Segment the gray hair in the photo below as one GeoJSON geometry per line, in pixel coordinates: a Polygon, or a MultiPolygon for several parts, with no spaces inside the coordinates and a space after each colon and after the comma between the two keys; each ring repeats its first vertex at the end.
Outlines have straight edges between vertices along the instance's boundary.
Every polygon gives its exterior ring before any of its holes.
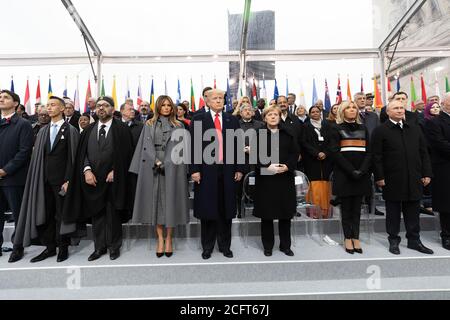
{"type": "Polygon", "coordinates": [[[245,109],[243,108],[250,107],[252,110],[253,108],[253,106],[249,105],[251,104],[246,103],[242,103],[239,109],[240,113],[241,112],[245,109]]]}

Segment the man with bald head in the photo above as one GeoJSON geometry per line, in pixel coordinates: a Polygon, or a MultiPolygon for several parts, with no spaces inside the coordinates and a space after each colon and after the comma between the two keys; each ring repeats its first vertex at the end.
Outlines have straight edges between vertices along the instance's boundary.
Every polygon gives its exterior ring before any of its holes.
{"type": "Polygon", "coordinates": [[[399,244],[401,240],[399,233],[400,229],[401,213],[403,214],[408,242],[408,248],[430,255],[434,252],[423,245],[420,239],[420,226],[419,213],[420,203],[423,193],[423,187],[429,185],[432,175],[430,161],[425,140],[421,128],[417,125],[412,125],[405,120],[405,111],[404,102],[394,99],[387,107],[388,120],[374,130],[372,137],[372,151],[374,158],[374,169],[375,181],[382,190],[386,206],[386,229],[389,236],[389,251],[393,254],[400,254],[399,244]]]}
{"type": "Polygon", "coordinates": [[[450,197],[448,191],[450,187],[450,93],[446,93],[441,104],[441,111],[439,115],[431,120],[425,122],[425,132],[431,151],[431,156],[432,166],[434,174],[432,191],[433,209],[439,213],[441,228],[442,247],[450,251],[450,197]]]}

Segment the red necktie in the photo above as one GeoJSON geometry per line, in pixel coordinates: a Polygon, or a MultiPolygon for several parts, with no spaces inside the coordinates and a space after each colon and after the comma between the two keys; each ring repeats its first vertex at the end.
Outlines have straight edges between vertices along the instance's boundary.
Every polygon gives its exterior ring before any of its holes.
{"type": "Polygon", "coordinates": [[[219,163],[223,163],[223,141],[221,124],[219,119],[219,115],[220,114],[216,113],[214,123],[216,131],[218,137],[219,147],[219,163]]]}

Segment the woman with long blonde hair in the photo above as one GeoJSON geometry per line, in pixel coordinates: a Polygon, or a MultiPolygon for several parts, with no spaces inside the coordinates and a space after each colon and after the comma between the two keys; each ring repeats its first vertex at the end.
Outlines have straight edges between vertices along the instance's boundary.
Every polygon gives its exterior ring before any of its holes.
{"type": "Polygon", "coordinates": [[[156,226],[157,242],[156,256],[159,258],[165,255],[169,257],[173,255],[172,237],[174,228],[179,225],[184,225],[188,223],[189,217],[187,172],[187,164],[174,158],[172,150],[179,142],[175,140],[175,135],[186,142],[186,131],[181,122],[176,119],[176,108],[170,96],[162,95],[157,98],[153,117],[146,122],[137,145],[130,169],[130,172],[137,174],[137,184],[132,221],[136,223],[142,223],[156,226]],[[163,236],[166,229],[166,237],[163,236]]]}

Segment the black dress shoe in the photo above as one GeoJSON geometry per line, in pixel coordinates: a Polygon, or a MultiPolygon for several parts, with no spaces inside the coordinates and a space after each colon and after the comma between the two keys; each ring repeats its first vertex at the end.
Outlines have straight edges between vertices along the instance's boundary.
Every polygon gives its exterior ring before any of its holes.
{"type": "Polygon", "coordinates": [[[294,252],[290,249],[283,249],[285,250],[280,249],[280,251],[284,253],[288,256],[294,256],[294,252]]]}
{"type": "Polygon", "coordinates": [[[0,253],[3,252],[12,252],[13,250],[13,248],[7,247],[2,247],[0,251],[0,253]]]}
{"type": "Polygon", "coordinates": [[[450,239],[446,239],[448,240],[442,240],[442,245],[444,249],[449,250],[450,250],[450,239]]]}
{"type": "Polygon", "coordinates": [[[171,257],[173,254],[173,252],[165,252],[165,256],[167,257],[171,257]]]}
{"type": "Polygon", "coordinates": [[[22,259],[24,254],[24,250],[22,249],[13,249],[13,250],[10,255],[8,262],[11,263],[17,262],[18,261],[22,259]]]}
{"type": "Polygon", "coordinates": [[[399,243],[398,241],[390,241],[389,250],[392,254],[398,255],[400,254],[399,243]]]}
{"type": "Polygon", "coordinates": [[[407,247],[410,249],[415,250],[422,253],[427,254],[433,254],[434,252],[430,249],[426,247],[419,241],[420,242],[408,243],[407,247]]]}
{"type": "Polygon", "coordinates": [[[202,252],[202,258],[205,260],[209,259],[210,257],[211,259],[211,253],[210,251],[206,251],[206,250],[202,252]]]}
{"type": "Polygon", "coordinates": [[[423,214],[434,216],[434,215],[433,211],[428,210],[421,206],[419,209],[419,212],[423,214]]]}
{"type": "Polygon", "coordinates": [[[164,252],[156,252],[156,256],[159,258],[161,258],[164,254],[164,252]]]}
{"type": "Polygon", "coordinates": [[[88,261],[93,261],[98,259],[103,255],[107,253],[107,250],[105,249],[101,250],[96,250],[88,257],[88,261]]]}
{"type": "Polygon", "coordinates": [[[272,256],[272,250],[264,250],[264,255],[270,257],[268,256],[272,256]]]}
{"type": "Polygon", "coordinates": [[[223,255],[228,258],[233,258],[233,252],[230,250],[226,250],[228,251],[223,251],[223,255]]]}
{"type": "Polygon", "coordinates": [[[115,249],[117,250],[110,250],[110,260],[115,260],[120,257],[120,249],[115,249]]]}
{"type": "Polygon", "coordinates": [[[380,216],[384,216],[384,213],[383,212],[379,210],[375,207],[375,211],[374,214],[380,216]]]}
{"type": "Polygon", "coordinates": [[[354,252],[361,254],[363,253],[363,252],[362,248],[354,248],[354,250],[353,248],[354,252]]]}
{"type": "Polygon", "coordinates": [[[30,260],[31,263],[39,262],[44,260],[50,257],[56,256],[56,249],[53,250],[45,249],[42,253],[35,257],[30,260]]]}
{"type": "Polygon", "coordinates": [[[62,262],[68,259],[68,248],[66,247],[62,247],[58,249],[57,262],[62,262]]]}

